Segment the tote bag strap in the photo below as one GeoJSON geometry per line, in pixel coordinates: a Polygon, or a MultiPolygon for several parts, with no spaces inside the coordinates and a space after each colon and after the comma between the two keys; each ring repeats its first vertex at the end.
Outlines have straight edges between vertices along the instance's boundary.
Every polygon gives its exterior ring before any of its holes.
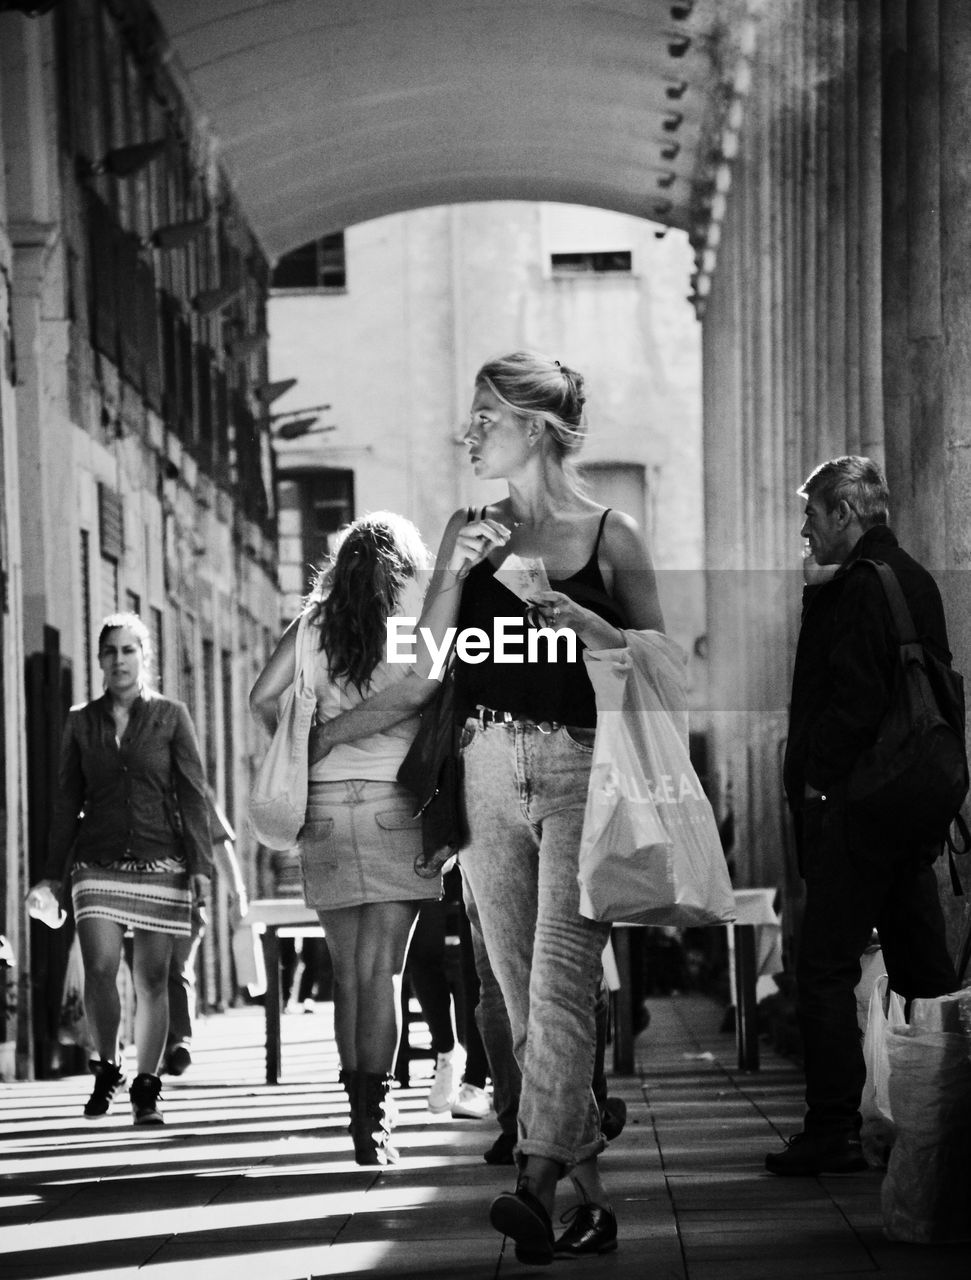
{"type": "MultiPolygon", "coordinates": [[[[442,686],[455,677],[456,649],[456,635],[452,641],[446,660],[441,682],[442,686]]],[[[470,523],[477,518],[485,520],[486,506],[482,507],[477,517],[475,508],[468,506],[466,513],[466,522],[470,523]]],[[[464,581],[461,587],[464,591],[464,581]]]]}
{"type": "Polygon", "coordinates": [[[294,682],[295,688],[312,687],[314,680],[314,670],[316,655],[314,650],[309,611],[305,611],[300,617],[295,640],[295,671],[294,682]]]}

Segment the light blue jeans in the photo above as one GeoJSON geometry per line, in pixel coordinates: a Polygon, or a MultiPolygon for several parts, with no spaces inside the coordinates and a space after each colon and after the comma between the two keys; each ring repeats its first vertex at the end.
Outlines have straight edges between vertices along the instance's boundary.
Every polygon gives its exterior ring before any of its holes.
{"type": "Polygon", "coordinates": [[[549,1157],[568,1169],[603,1150],[599,1111],[591,1088],[596,1044],[595,1006],[609,926],[587,920],[579,915],[578,856],[592,753],[592,733],[561,728],[547,734],[525,724],[491,724],[484,727],[474,717],[466,723],[462,736],[465,796],[471,843],[459,855],[475,901],[482,937],[509,1015],[515,1055],[523,1073],[519,1110],[519,1153],[549,1157]]]}
{"type": "Polygon", "coordinates": [[[475,966],[479,982],[479,1001],[474,1015],[486,1054],[493,1085],[493,1106],[502,1133],[516,1137],[518,1133],[518,1112],[522,1084],[520,1067],[514,1053],[511,1028],[504,1000],[491,965],[483,937],[475,900],[464,867],[460,866],[463,873],[463,900],[471,932],[475,966]]]}

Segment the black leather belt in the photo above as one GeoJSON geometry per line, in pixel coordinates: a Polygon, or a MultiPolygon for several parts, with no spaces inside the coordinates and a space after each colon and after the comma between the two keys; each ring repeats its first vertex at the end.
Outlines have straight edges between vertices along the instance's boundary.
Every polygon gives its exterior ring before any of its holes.
{"type": "Polygon", "coordinates": [[[497,710],[477,704],[476,717],[482,727],[494,724],[511,725],[515,724],[530,728],[534,728],[543,734],[550,734],[561,728],[576,728],[559,722],[546,720],[538,721],[530,717],[507,711],[497,710]]]}

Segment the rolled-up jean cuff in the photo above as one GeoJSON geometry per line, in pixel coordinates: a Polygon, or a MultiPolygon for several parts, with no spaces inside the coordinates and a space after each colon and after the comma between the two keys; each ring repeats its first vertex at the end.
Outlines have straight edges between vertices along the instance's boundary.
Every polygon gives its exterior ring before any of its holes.
{"type": "Polygon", "coordinates": [[[567,1176],[572,1168],[598,1155],[606,1148],[607,1144],[601,1133],[595,1141],[582,1145],[573,1151],[562,1148],[555,1148],[541,1141],[520,1140],[516,1149],[520,1165],[527,1156],[537,1156],[556,1161],[562,1165],[562,1176],[567,1176]]]}

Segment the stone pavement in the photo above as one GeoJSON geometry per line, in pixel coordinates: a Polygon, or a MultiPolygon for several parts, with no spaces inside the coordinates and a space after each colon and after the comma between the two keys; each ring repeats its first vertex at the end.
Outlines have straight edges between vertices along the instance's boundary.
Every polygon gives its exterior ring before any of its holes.
{"type": "MultiPolygon", "coordinates": [[[[490,1168],[481,1160],[496,1131],[493,1122],[432,1117],[424,1107],[427,1079],[399,1093],[401,1166],[390,1170],[361,1169],[351,1160],[330,1028],[331,1006],[321,1004],[315,1016],[289,1015],[284,1020],[284,1082],[264,1085],[261,1011],[241,1009],[200,1022],[191,1071],[164,1084],[165,1128],[133,1129],[126,1099],[105,1122],[85,1122],[80,1115],[88,1079],[0,1085],[0,1278],[61,1277],[166,1280],[291,1280],[319,1276],[508,1278],[552,1273],[521,1266],[486,1222],[490,1198],[512,1183],[511,1170],[490,1168]]],[[[738,1072],[733,1037],[718,1031],[722,1010],[702,995],[651,999],[652,1025],[638,1040],[637,1076],[611,1079],[611,1091],[628,1101],[628,1126],[603,1159],[620,1225],[620,1249],[604,1257],[553,1264],[573,1280],[750,1280],[890,1276],[915,1280],[966,1280],[971,1258],[969,1247],[920,1247],[890,1243],[881,1232],[878,1171],[843,1178],[777,1179],[763,1172],[763,1154],[800,1126],[802,1082],[797,1068],[764,1048],[760,1073],[738,1072]]],[[[561,1208],[573,1202],[565,1185],[561,1208]]]]}

